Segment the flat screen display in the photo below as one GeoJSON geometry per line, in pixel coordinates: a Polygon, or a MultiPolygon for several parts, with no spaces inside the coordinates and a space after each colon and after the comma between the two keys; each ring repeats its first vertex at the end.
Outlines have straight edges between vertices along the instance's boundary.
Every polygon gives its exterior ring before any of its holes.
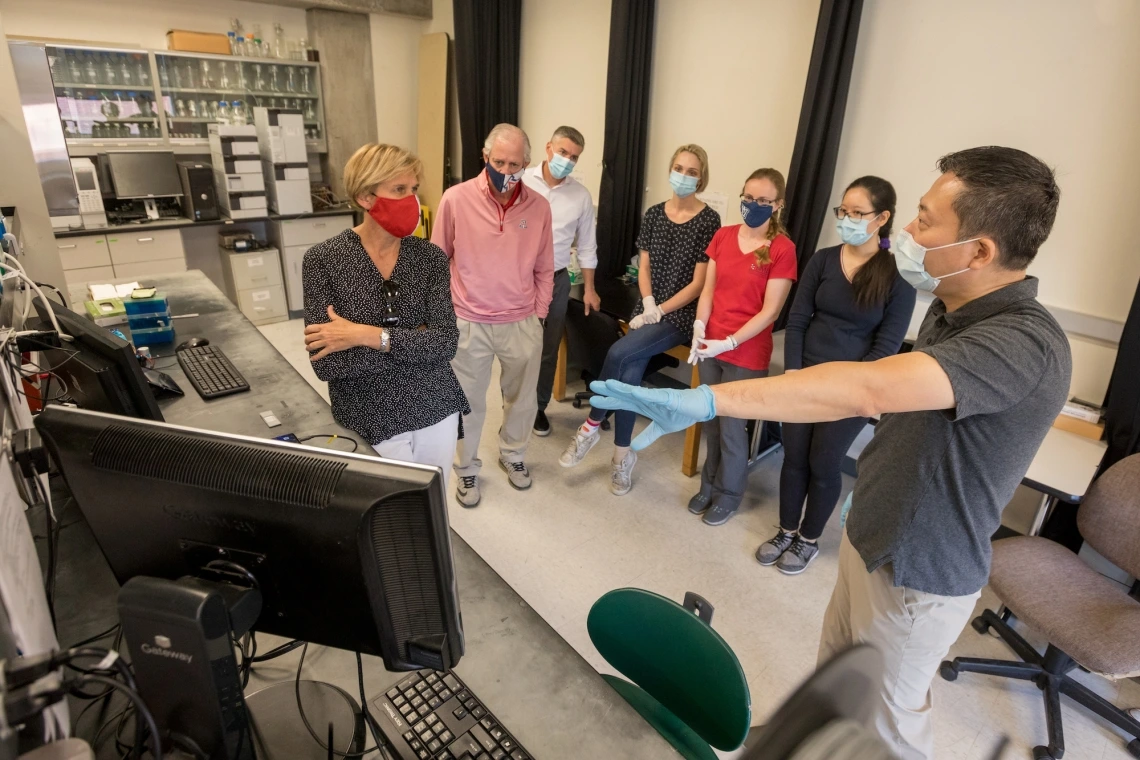
{"type": "Polygon", "coordinates": [[[122,199],[182,196],[182,189],[173,151],[118,151],[107,153],[111,176],[116,196],[122,199]]]}

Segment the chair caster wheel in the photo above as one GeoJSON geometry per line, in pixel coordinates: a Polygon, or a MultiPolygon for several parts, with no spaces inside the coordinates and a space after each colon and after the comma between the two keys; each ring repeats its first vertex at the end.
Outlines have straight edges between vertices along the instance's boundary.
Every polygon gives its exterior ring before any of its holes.
{"type": "Polygon", "coordinates": [[[979,634],[986,635],[990,630],[991,624],[982,617],[980,616],[971,621],[971,625],[979,634]]]}
{"type": "Polygon", "coordinates": [[[1035,746],[1032,751],[1034,760],[1055,760],[1054,755],[1051,753],[1049,748],[1045,746],[1035,746]]]}
{"type": "Polygon", "coordinates": [[[947,681],[952,682],[956,680],[959,674],[959,672],[952,661],[945,661],[940,664],[939,672],[942,678],[947,681]]]}
{"type": "Polygon", "coordinates": [[[1136,758],[1140,758],[1140,739],[1134,739],[1126,746],[1131,755],[1136,758]]]}
{"type": "Polygon", "coordinates": [[[574,399],[572,403],[572,406],[576,409],[581,409],[583,404],[583,402],[579,399],[574,399]]]}

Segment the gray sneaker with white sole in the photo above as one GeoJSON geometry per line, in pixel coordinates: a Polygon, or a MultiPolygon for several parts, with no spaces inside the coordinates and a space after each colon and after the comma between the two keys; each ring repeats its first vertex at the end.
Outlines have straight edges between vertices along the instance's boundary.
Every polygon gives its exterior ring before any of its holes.
{"type": "Polygon", "coordinates": [[[796,537],[796,533],[791,533],[780,529],[776,536],[761,545],[756,552],[756,558],[761,565],[768,566],[774,565],[793,543],[796,537]]]}
{"type": "Polygon", "coordinates": [[[631,450],[625,456],[621,463],[612,463],[611,486],[611,492],[615,495],[621,496],[626,494],[632,489],[632,472],[637,460],[637,454],[631,450]]]}
{"type": "Polygon", "coordinates": [[[600,439],[600,427],[595,429],[591,434],[583,433],[580,427],[576,432],[572,440],[560,457],[559,462],[562,467],[570,468],[578,465],[600,439]]]}
{"type": "Polygon", "coordinates": [[[778,570],[782,573],[788,575],[797,575],[805,571],[812,561],[818,556],[819,550],[818,544],[804,540],[801,536],[796,536],[795,540],[781,556],[776,564],[778,570]]]}
{"type": "Polygon", "coordinates": [[[478,483],[478,476],[472,475],[468,476],[460,476],[458,479],[456,495],[459,503],[466,508],[472,508],[478,505],[481,499],[481,495],[478,483]]]}
{"type": "Polygon", "coordinates": [[[525,463],[521,462],[509,462],[500,458],[499,463],[500,467],[506,472],[511,486],[518,490],[525,490],[531,487],[532,483],[531,477],[525,463]]]}

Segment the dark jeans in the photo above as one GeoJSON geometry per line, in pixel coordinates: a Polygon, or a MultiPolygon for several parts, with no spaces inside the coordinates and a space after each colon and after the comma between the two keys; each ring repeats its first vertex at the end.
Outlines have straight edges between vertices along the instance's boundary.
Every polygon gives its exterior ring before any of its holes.
{"type": "Polygon", "coordinates": [[[786,531],[799,530],[805,539],[815,540],[820,537],[837,503],[842,486],[841,467],[843,459],[854,440],[867,423],[867,419],[861,417],[823,423],[786,423],[782,425],[784,457],[780,480],[780,527],[786,531]]]}
{"type": "MultiPolygon", "coordinates": [[[[685,337],[677,328],[665,321],[630,331],[609,348],[599,380],[613,379],[636,386],[641,384],[647,365],[653,356],[685,343],[685,337]]],[[[635,413],[623,410],[615,412],[615,446],[629,447],[636,417],[635,413]]],[[[597,422],[603,421],[607,411],[602,409],[591,409],[590,418],[597,422]]]]}
{"type": "Polygon", "coordinates": [[[559,348],[564,331],[571,283],[567,269],[562,269],[555,273],[553,283],[553,294],[544,328],[541,365],[537,387],[538,410],[545,410],[551,400],[552,390],[559,348]]]}
{"type": "MultiPolygon", "coordinates": [[[[735,509],[739,507],[747,484],[748,475],[749,439],[746,420],[723,417],[716,417],[704,424],[707,447],[707,454],[701,475],[701,493],[724,508],[735,509]]],[[[769,371],[747,369],[714,358],[701,361],[698,365],[700,382],[709,385],[766,377],[769,371]]]]}

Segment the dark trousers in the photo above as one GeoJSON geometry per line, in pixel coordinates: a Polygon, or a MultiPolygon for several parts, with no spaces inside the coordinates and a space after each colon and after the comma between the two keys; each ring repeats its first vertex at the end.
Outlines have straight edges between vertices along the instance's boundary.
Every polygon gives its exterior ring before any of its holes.
{"type": "Polygon", "coordinates": [[[819,538],[837,503],[842,486],[841,466],[844,456],[857,436],[867,423],[867,419],[859,417],[824,423],[786,423],[782,425],[784,457],[780,480],[780,527],[786,531],[799,530],[805,539],[814,540],[819,538]],[[804,506],[806,495],[806,512],[804,506]]]}
{"type": "MultiPolygon", "coordinates": [[[[614,379],[627,384],[636,386],[641,384],[649,362],[653,357],[685,342],[685,337],[676,327],[666,322],[659,322],[630,331],[610,347],[604,362],[600,380],[614,379]]],[[[634,412],[621,410],[615,413],[615,446],[629,447],[636,417],[634,412]]],[[[592,420],[599,422],[605,418],[607,410],[594,408],[589,415],[592,420]]]]}
{"type": "Polygon", "coordinates": [[[561,269],[554,274],[553,287],[553,295],[543,333],[543,340],[541,364],[537,388],[538,410],[545,410],[551,399],[554,378],[559,348],[564,332],[571,283],[567,269],[561,269]]]}
{"type": "MultiPolygon", "coordinates": [[[[707,454],[701,475],[701,493],[724,508],[735,509],[739,507],[747,484],[750,447],[746,420],[723,417],[717,417],[703,424],[707,446],[707,454]]],[[[703,384],[710,385],[764,377],[768,375],[768,370],[750,370],[714,358],[701,361],[698,366],[700,380],[703,384]]]]}

